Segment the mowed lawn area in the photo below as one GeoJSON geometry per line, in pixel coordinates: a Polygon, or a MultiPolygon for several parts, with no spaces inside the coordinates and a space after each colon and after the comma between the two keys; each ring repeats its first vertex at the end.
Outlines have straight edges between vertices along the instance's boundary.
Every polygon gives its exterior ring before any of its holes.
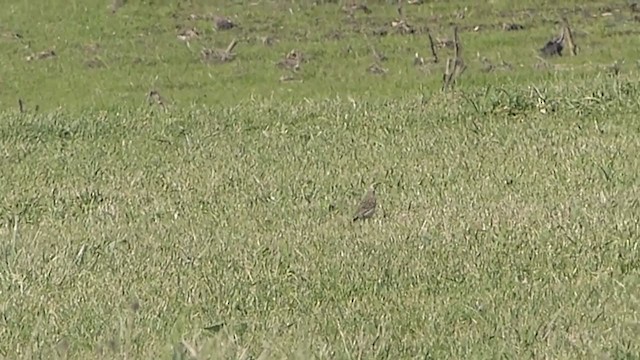
{"type": "Polygon", "coordinates": [[[0,359],[640,359],[640,6],[623,1],[400,1],[275,1],[188,0],[0,1],[0,241],[0,359]],[[362,198],[374,183],[376,204],[374,216],[352,220],[362,198]],[[541,54],[540,48],[562,34],[562,55],[541,54]],[[447,65],[459,64],[449,85],[443,86],[447,65]]]}

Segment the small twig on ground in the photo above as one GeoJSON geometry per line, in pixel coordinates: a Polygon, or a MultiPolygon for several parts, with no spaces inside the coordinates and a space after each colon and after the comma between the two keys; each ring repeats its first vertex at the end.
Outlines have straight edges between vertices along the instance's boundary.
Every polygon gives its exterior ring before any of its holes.
{"type": "Polygon", "coordinates": [[[454,34],[454,54],[457,59],[460,56],[461,52],[461,45],[459,39],[458,31],[457,26],[453,28],[454,34]]]}
{"type": "Polygon", "coordinates": [[[462,47],[461,42],[459,38],[457,25],[454,29],[454,36],[455,62],[454,66],[455,71],[454,76],[454,80],[466,70],[466,65],[464,62],[462,55],[462,47]]]}
{"type": "Polygon", "coordinates": [[[458,34],[458,30],[457,26],[453,28],[454,34],[454,58],[452,59],[448,58],[447,61],[445,72],[443,79],[443,90],[445,90],[455,83],[457,78],[465,71],[466,67],[465,63],[462,56],[462,45],[458,34]]]}
{"type": "Polygon", "coordinates": [[[434,63],[438,63],[438,58],[436,50],[436,45],[435,47],[434,41],[429,28],[426,29],[429,40],[429,43],[434,63]]]}
{"type": "Polygon", "coordinates": [[[231,54],[231,53],[237,44],[237,40],[235,39],[233,39],[228,46],[225,51],[226,53],[231,54]]]}
{"type": "Polygon", "coordinates": [[[564,17],[562,18],[563,26],[563,36],[566,41],[567,45],[568,48],[572,56],[576,56],[578,51],[577,47],[574,42],[572,33],[568,20],[564,17]]]}
{"type": "Polygon", "coordinates": [[[235,57],[235,53],[232,52],[234,48],[235,48],[237,44],[237,40],[233,39],[226,49],[202,49],[201,54],[203,60],[208,61],[214,61],[222,63],[232,61],[235,57]]]}
{"type": "Polygon", "coordinates": [[[452,80],[453,68],[452,66],[453,62],[451,58],[447,58],[444,75],[443,76],[443,85],[442,89],[443,91],[447,89],[447,88],[450,84],[452,80]]]}

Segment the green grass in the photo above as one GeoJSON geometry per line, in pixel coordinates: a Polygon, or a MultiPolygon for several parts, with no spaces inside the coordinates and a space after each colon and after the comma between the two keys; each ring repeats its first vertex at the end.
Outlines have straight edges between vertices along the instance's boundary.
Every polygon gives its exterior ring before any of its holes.
{"type": "MultiPolygon", "coordinates": [[[[59,2],[44,5],[25,1],[4,3],[0,24],[0,213],[0,358],[127,359],[186,359],[185,346],[199,359],[485,359],[489,358],[640,359],[640,252],[638,247],[640,210],[640,140],[637,38],[631,13],[625,3],[567,2],[518,3],[497,0],[481,6],[440,0],[405,8],[408,22],[418,28],[418,34],[377,37],[372,32],[396,17],[394,5],[371,1],[372,14],[348,19],[337,4],[257,1],[252,5],[200,1],[127,3],[113,15],[105,3],[59,2]],[[438,37],[451,37],[450,21],[460,25],[467,69],[453,91],[440,92],[443,64],[414,67],[414,53],[428,58],[426,26],[438,37]],[[559,31],[555,22],[561,14],[569,17],[580,49],[579,56],[539,60],[535,51],[559,31]],[[378,181],[378,212],[371,221],[352,223],[350,217],[367,186],[378,181]],[[201,47],[224,47],[233,38],[239,39],[235,60],[222,64],[204,64],[199,55],[201,47]],[[294,48],[307,57],[291,83],[278,81],[287,72],[274,65],[294,48]],[[190,14],[217,13],[234,17],[241,28],[215,32],[206,20],[188,21],[190,14]],[[188,46],[176,39],[176,26],[195,26],[205,32],[188,46]],[[372,46],[387,56],[385,75],[369,74],[372,46]],[[165,110],[147,105],[147,93],[154,88],[169,102],[165,110]],[[54,47],[57,57],[26,62],[26,55],[54,47]],[[512,66],[483,73],[479,56],[512,66]],[[501,23],[516,21],[526,26],[522,32],[502,32],[501,23]],[[99,58],[104,67],[88,67],[85,62],[99,58]],[[278,40],[270,47],[261,43],[263,35],[278,40]],[[18,112],[18,98],[26,104],[26,112],[18,112]],[[455,16],[467,6],[464,19],[455,16]]],[[[440,49],[442,61],[452,54],[440,49]]]]}

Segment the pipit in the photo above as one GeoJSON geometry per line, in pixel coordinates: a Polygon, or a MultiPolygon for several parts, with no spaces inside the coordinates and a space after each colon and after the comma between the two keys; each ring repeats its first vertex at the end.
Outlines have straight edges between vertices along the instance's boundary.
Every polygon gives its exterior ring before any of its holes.
{"type": "Polygon", "coordinates": [[[362,220],[370,218],[375,214],[376,208],[377,203],[375,193],[375,188],[376,184],[373,184],[369,189],[361,201],[353,217],[353,221],[362,220]]]}
{"type": "Polygon", "coordinates": [[[164,108],[165,104],[163,97],[160,95],[158,91],[154,90],[152,90],[148,95],[148,100],[150,105],[157,105],[163,108],[164,108]]]}

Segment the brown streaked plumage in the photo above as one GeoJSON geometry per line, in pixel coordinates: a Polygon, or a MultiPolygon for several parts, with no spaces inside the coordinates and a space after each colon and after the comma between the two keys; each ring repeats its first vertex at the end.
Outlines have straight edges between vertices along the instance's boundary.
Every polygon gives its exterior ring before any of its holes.
{"type": "Polygon", "coordinates": [[[150,105],[157,105],[163,108],[164,108],[165,104],[165,102],[163,98],[158,91],[154,90],[152,90],[148,95],[148,100],[150,105]]]}
{"type": "Polygon", "coordinates": [[[377,203],[375,193],[375,188],[376,184],[373,184],[369,189],[361,201],[353,217],[353,221],[369,219],[375,214],[377,203]]]}

